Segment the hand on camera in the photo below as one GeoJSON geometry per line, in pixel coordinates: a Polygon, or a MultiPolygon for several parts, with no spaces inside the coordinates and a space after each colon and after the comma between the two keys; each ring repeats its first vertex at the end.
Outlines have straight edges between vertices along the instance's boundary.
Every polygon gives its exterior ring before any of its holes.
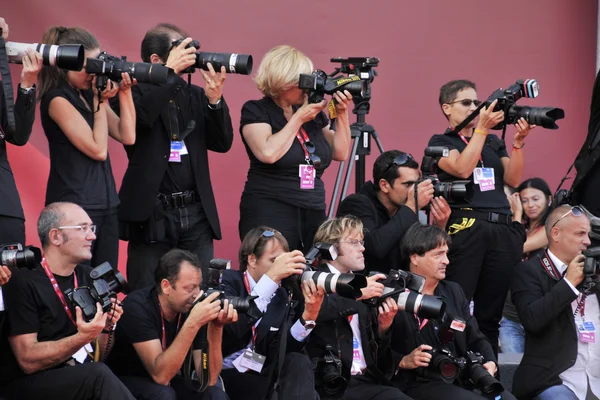
{"type": "Polygon", "coordinates": [[[367,286],[361,289],[362,295],[358,300],[358,301],[370,299],[375,297],[379,297],[383,295],[384,284],[378,282],[378,280],[386,279],[386,276],[383,274],[375,274],[375,275],[367,277],[367,286]]]}
{"type": "Polygon", "coordinates": [[[218,317],[214,320],[209,323],[215,326],[221,327],[227,324],[234,323],[238,321],[238,315],[237,310],[234,309],[233,305],[229,303],[229,300],[225,299],[223,304],[223,308],[218,312],[218,317]]]}
{"type": "MultiPolygon", "coordinates": [[[[119,92],[119,85],[110,80],[107,80],[106,88],[102,91],[101,96],[101,101],[104,102],[113,97],[119,92]]],[[[96,85],[97,78],[99,77],[95,76],[92,81],[91,85],[93,90],[95,100],[97,99],[98,93],[98,89],[96,85]]]]}
{"type": "Polygon", "coordinates": [[[8,267],[6,266],[0,266],[0,286],[4,285],[5,284],[9,281],[12,274],[12,273],[8,267]]]}
{"type": "Polygon", "coordinates": [[[312,320],[313,321],[317,319],[320,308],[324,298],[325,293],[324,289],[316,285],[312,280],[308,280],[301,283],[304,300],[304,311],[302,315],[303,319],[306,321],[312,320]]]}
{"type": "Polygon", "coordinates": [[[352,101],[352,96],[349,91],[345,90],[342,92],[338,91],[333,94],[335,101],[336,110],[338,114],[347,114],[349,106],[352,101]]]}
{"type": "Polygon", "coordinates": [[[328,101],[324,100],[318,103],[308,103],[308,97],[306,94],[304,97],[304,102],[302,106],[298,109],[294,115],[298,117],[303,124],[308,122],[314,120],[319,113],[325,109],[328,101]]]}
{"type": "Polygon", "coordinates": [[[523,211],[522,202],[520,198],[520,194],[517,192],[518,193],[513,193],[509,198],[509,202],[511,211],[513,214],[513,221],[515,222],[519,222],[519,224],[522,220],[523,211]]]}
{"type": "Polygon", "coordinates": [[[36,83],[37,77],[43,66],[43,60],[42,55],[28,48],[22,59],[23,68],[21,74],[21,78],[20,82],[22,88],[31,88],[36,83]]]}
{"type": "Polygon", "coordinates": [[[130,73],[123,72],[121,75],[122,80],[119,84],[119,93],[122,94],[128,95],[131,91],[131,87],[137,84],[137,81],[134,77],[133,80],[129,74],[130,73]]]}
{"type": "Polygon", "coordinates": [[[490,361],[483,364],[483,367],[487,370],[490,375],[495,376],[497,369],[496,363],[492,361],[490,361]]]}
{"type": "Polygon", "coordinates": [[[6,40],[8,39],[9,31],[9,27],[4,18],[0,17],[0,29],[2,29],[2,37],[6,40]]]}
{"type": "Polygon", "coordinates": [[[431,225],[434,225],[444,230],[445,230],[452,211],[449,205],[446,200],[442,197],[436,197],[432,199],[430,207],[431,215],[432,218],[431,225]]]}
{"type": "MultiPolygon", "coordinates": [[[[417,196],[419,210],[428,205],[433,198],[434,192],[434,187],[430,179],[426,180],[418,183],[417,188],[418,193],[417,196]]],[[[410,208],[417,214],[417,210],[415,204],[415,197],[414,193],[415,189],[415,185],[412,185],[408,191],[408,196],[405,205],[410,208]]]]}
{"type": "Polygon", "coordinates": [[[83,338],[86,343],[90,343],[98,337],[105,328],[107,324],[108,313],[104,313],[100,304],[101,303],[96,303],[96,313],[93,319],[88,322],[85,321],[82,314],[82,310],[77,306],[75,307],[76,315],[76,323],[78,334],[83,338]]]}
{"type": "Polygon", "coordinates": [[[433,349],[431,346],[423,344],[414,349],[409,355],[403,357],[399,365],[400,368],[405,369],[415,369],[419,367],[427,367],[431,360],[432,356],[429,352],[433,349]]]}
{"type": "Polygon", "coordinates": [[[524,139],[527,137],[531,130],[537,126],[535,125],[530,125],[522,116],[515,125],[517,132],[514,137],[514,145],[518,147],[522,147],[524,139]]]}
{"type": "Polygon", "coordinates": [[[378,317],[379,331],[380,337],[388,331],[392,324],[395,316],[399,309],[397,303],[389,296],[381,305],[378,309],[379,313],[378,317]]]}
{"type": "Polygon", "coordinates": [[[275,283],[280,284],[282,280],[292,275],[299,275],[303,273],[306,267],[305,264],[305,258],[302,252],[298,250],[294,250],[294,251],[282,254],[277,257],[272,265],[266,275],[274,281],[275,283]]]}
{"type": "Polygon", "coordinates": [[[120,301],[116,298],[111,298],[112,305],[110,310],[104,314],[108,315],[107,316],[105,327],[106,330],[113,330],[114,327],[123,314],[123,310],[120,301]]]}
{"type": "Polygon", "coordinates": [[[208,99],[210,104],[216,104],[222,97],[223,90],[226,77],[226,70],[224,66],[221,66],[221,70],[219,74],[216,73],[211,63],[206,63],[209,70],[208,73],[202,70],[200,71],[205,82],[205,93],[208,99]]]}
{"type": "MultiPolygon", "coordinates": [[[[197,323],[198,328],[218,318],[219,314],[221,310],[221,302],[217,299],[221,292],[213,292],[203,300],[196,304],[190,311],[188,319],[197,323]]],[[[204,294],[202,290],[196,300],[204,294]]]]}
{"type": "Polygon", "coordinates": [[[585,261],[585,257],[583,254],[579,254],[570,262],[567,268],[565,278],[575,287],[579,285],[583,281],[584,277],[583,267],[585,261]]]}
{"type": "Polygon", "coordinates": [[[173,70],[176,74],[180,74],[184,70],[189,67],[195,64],[196,60],[196,54],[197,49],[193,47],[185,48],[193,39],[189,37],[184,39],[180,44],[172,49],[169,54],[165,65],[173,70]]]}
{"type": "Polygon", "coordinates": [[[480,110],[479,116],[479,120],[476,129],[484,132],[488,132],[492,128],[504,120],[504,111],[493,111],[498,101],[494,100],[487,109],[485,106],[480,110]]]}

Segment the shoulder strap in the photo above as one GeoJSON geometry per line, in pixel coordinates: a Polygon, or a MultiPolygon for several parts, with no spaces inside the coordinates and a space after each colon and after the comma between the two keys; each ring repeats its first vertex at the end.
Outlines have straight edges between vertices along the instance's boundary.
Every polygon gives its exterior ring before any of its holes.
{"type": "Polygon", "coordinates": [[[2,77],[2,82],[6,104],[7,126],[7,132],[3,132],[0,126],[0,139],[7,135],[13,135],[16,131],[16,122],[14,112],[14,96],[7,54],[5,41],[1,34],[1,28],[0,31],[0,73],[2,77]]]}
{"type": "Polygon", "coordinates": [[[550,258],[548,254],[548,250],[546,250],[540,258],[540,261],[542,266],[544,270],[550,277],[556,281],[559,281],[562,277],[560,273],[558,271],[556,267],[550,258]]]}

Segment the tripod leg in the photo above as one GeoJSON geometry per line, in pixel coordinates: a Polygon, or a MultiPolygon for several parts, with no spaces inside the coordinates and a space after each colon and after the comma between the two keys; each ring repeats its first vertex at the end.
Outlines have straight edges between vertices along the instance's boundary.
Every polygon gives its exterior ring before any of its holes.
{"type": "Polygon", "coordinates": [[[373,129],[372,135],[379,150],[380,154],[384,152],[383,146],[382,145],[379,139],[377,132],[374,130],[373,129]]]}
{"type": "Polygon", "coordinates": [[[327,213],[328,218],[333,218],[335,215],[335,209],[337,204],[337,199],[341,182],[341,181],[345,166],[345,161],[341,161],[338,170],[331,200],[329,207],[328,215],[327,213]]]}
{"type": "MultiPolygon", "coordinates": [[[[350,156],[349,163],[346,175],[346,179],[345,179],[342,193],[340,201],[344,199],[346,197],[349,183],[355,161],[360,138],[356,137],[354,142],[352,151],[350,156]]],[[[355,189],[358,190],[358,188],[355,189]]]]}

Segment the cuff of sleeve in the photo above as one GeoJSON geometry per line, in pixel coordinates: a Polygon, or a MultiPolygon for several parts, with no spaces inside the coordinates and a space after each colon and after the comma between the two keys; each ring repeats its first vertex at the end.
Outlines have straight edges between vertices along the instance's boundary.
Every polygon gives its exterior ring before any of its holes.
{"type": "Polygon", "coordinates": [[[575,294],[577,296],[579,296],[580,292],[576,289],[568,279],[564,278],[565,281],[575,294]]]}
{"type": "Polygon", "coordinates": [[[293,338],[299,342],[303,342],[308,336],[312,331],[312,329],[305,329],[303,325],[300,322],[300,320],[297,320],[295,324],[291,327],[290,332],[293,338]]]}
{"type": "Polygon", "coordinates": [[[258,295],[261,298],[269,302],[275,294],[279,286],[269,277],[265,273],[261,278],[252,291],[252,294],[258,295]]]}

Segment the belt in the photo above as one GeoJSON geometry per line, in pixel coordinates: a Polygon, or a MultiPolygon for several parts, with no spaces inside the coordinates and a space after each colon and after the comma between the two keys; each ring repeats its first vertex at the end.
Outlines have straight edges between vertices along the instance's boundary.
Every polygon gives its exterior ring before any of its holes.
{"type": "Polygon", "coordinates": [[[512,220],[512,215],[496,213],[494,212],[487,212],[471,210],[453,210],[451,214],[451,218],[472,218],[489,222],[507,225],[511,225],[513,221],[512,220]]]}
{"type": "Polygon", "coordinates": [[[158,197],[161,201],[165,209],[179,208],[183,208],[189,205],[198,203],[200,202],[200,198],[197,192],[193,191],[185,191],[183,192],[179,192],[167,194],[159,193],[158,197]]]}

